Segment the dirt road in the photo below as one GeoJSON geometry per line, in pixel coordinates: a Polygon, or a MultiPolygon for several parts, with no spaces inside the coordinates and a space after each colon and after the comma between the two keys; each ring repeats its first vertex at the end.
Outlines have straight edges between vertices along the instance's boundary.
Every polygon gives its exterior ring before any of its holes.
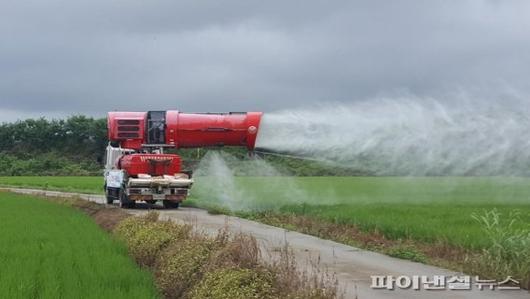
{"type": "MultiPolygon", "coordinates": [[[[272,259],[278,249],[287,243],[294,251],[300,267],[304,267],[311,261],[319,260],[318,267],[329,273],[335,273],[339,281],[339,285],[346,298],[474,298],[530,298],[530,293],[526,291],[492,290],[485,289],[481,291],[474,285],[471,290],[424,290],[400,289],[392,290],[371,288],[371,275],[390,275],[394,277],[403,276],[426,275],[432,279],[434,275],[452,276],[459,274],[444,269],[395,258],[303,234],[239,218],[222,215],[210,215],[204,210],[193,208],[181,208],[177,210],[167,210],[159,209],[161,218],[179,222],[191,223],[206,232],[213,233],[224,227],[228,228],[232,232],[243,232],[255,236],[259,241],[263,252],[270,254],[272,259]]],[[[103,196],[36,190],[6,188],[13,192],[48,196],[65,197],[78,196],[86,200],[104,203],[103,196]]],[[[139,215],[146,213],[153,206],[141,205],[136,209],[127,211],[132,214],[139,215]]]]}

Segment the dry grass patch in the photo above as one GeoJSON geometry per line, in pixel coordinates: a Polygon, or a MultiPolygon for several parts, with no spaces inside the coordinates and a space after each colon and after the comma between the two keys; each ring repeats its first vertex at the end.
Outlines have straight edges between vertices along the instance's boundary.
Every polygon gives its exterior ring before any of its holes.
{"type": "Polygon", "coordinates": [[[191,293],[189,298],[196,299],[207,299],[211,298],[226,299],[249,299],[253,298],[268,299],[279,298],[275,292],[273,285],[273,274],[265,271],[258,271],[242,268],[222,268],[211,272],[207,273],[201,281],[191,293]]]}
{"type": "Polygon", "coordinates": [[[116,235],[126,243],[129,249],[130,254],[134,257],[138,264],[149,267],[153,267],[159,258],[161,251],[174,242],[180,240],[185,240],[190,236],[191,226],[185,225],[179,225],[169,221],[158,221],[158,214],[155,212],[149,212],[145,217],[130,217],[123,220],[115,229],[116,235]]]}
{"type": "Polygon", "coordinates": [[[162,293],[168,298],[182,298],[187,297],[187,293],[201,280],[210,259],[210,256],[216,244],[210,240],[198,238],[193,238],[180,242],[176,242],[172,244],[164,250],[157,262],[155,273],[158,285],[162,293]]]}
{"type": "Polygon", "coordinates": [[[324,299],[337,297],[336,283],[315,272],[310,273],[297,271],[293,255],[282,251],[281,257],[272,264],[264,262],[256,238],[246,234],[231,235],[225,230],[220,231],[215,237],[208,237],[189,226],[166,221],[159,221],[157,212],[150,212],[144,216],[126,218],[115,229],[116,235],[127,243],[131,254],[138,263],[153,270],[160,292],[167,298],[298,298],[307,298],[324,299]]]}
{"type": "Polygon", "coordinates": [[[275,276],[274,282],[276,287],[281,295],[279,298],[288,298],[292,299],[299,298],[328,299],[342,297],[338,290],[338,282],[334,274],[321,271],[317,261],[310,260],[304,269],[300,270],[292,250],[286,244],[280,251],[280,255],[278,259],[269,266],[269,268],[275,276]]]}
{"type": "Polygon", "coordinates": [[[246,234],[240,233],[233,236],[229,236],[226,231],[220,231],[216,239],[219,246],[217,250],[213,253],[209,265],[211,271],[220,268],[247,268],[251,269],[260,266],[261,253],[259,247],[255,238],[246,234]]]}

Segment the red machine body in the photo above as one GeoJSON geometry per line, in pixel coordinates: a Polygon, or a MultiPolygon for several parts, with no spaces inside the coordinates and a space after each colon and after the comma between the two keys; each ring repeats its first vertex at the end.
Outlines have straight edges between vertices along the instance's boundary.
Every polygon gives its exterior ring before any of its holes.
{"type": "Polygon", "coordinates": [[[146,124],[147,112],[109,112],[107,121],[109,141],[115,141],[119,142],[121,147],[140,150],[144,141],[146,124]]]}
{"type": "MultiPolygon", "coordinates": [[[[234,113],[184,113],[177,111],[164,111],[163,124],[165,128],[162,131],[164,143],[157,143],[179,148],[192,148],[214,146],[246,146],[250,151],[254,148],[262,114],[261,112],[234,113]]],[[[108,136],[110,141],[120,142],[121,147],[139,150],[146,144],[154,144],[148,139],[149,121],[149,112],[110,112],[108,116],[108,136]]]]}
{"type": "Polygon", "coordinates": [[[137,176],[140,174],[148,174],[153,176],[174,175],[181,172],[181,160],[180,156],[171,154],[129,154],[121,157],[118,161],[118,169],[122,169],[126,170],[129,176],[137,176]]]}
{"type": "MultiPolygon", "coordinates": [[[[250,150],[254,150],[262,113],[258,112],[232,113],[184,113],[177,111],[152,111],[148,112],[109,112],[108,117],[108,137],[111,142],[119,143],[120,147],[137,151],[148,151],[158,148],[191,148],[221,146],[243,146],[250,150]]],[[[150,153],[136,153],[123,156],[119,160],[118,168],[126,171],[130,177],[140,174],[146,174],[159,176],[164,174],[173,175],[181,171],[181,161],[178,155],[150,153]]]]}

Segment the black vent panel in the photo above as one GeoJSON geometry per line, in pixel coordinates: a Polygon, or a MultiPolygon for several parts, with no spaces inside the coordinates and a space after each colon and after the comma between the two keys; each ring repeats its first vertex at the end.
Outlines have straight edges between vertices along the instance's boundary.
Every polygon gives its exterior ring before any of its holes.
{"type": "Polygon", "coordinates": [[[140,137],[138,133],[122,132],[118,132],[118,137],[121,138],[138,138],[140,137]]]}
{"type": "Polygon", "coordinates": [[[118,125],[140,125],[140,121],[138,120],[125,120],[121,119],[123,120],[118,120],[118,125]]]}

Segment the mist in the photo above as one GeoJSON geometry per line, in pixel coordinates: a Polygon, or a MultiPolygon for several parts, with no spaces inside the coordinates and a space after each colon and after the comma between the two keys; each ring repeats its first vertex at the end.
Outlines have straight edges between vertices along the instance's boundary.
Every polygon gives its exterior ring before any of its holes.
{"type": "Polygon", "coordinates": [[[530,101],[510,96],[498,101],[483,101],[464,94],[450,99],[425,98],[413,96],[373,99],[346,104],[340,103],[286,110],[265,114],[262,120],[256,146],[265,151],[285,153],[319,160],[340,167],[352,168],[373,175],[409,175],[414,176],[437,175],[530,176],[530,101]]]}
{"type": "Polygon", "coordinates": [[[196,182],[192,193],[205,203],[226,207],[233,211],[250,210],[266,210],[275,209],[287,204],[316,203],[320,200],[315,196],[311,195],[298,185],[296,178],[286,176],[267,162],[258,157],[250,159],[239,159],[225,152],[219,151],[209,151],[200,162],[194,175],[196,182]]]}

